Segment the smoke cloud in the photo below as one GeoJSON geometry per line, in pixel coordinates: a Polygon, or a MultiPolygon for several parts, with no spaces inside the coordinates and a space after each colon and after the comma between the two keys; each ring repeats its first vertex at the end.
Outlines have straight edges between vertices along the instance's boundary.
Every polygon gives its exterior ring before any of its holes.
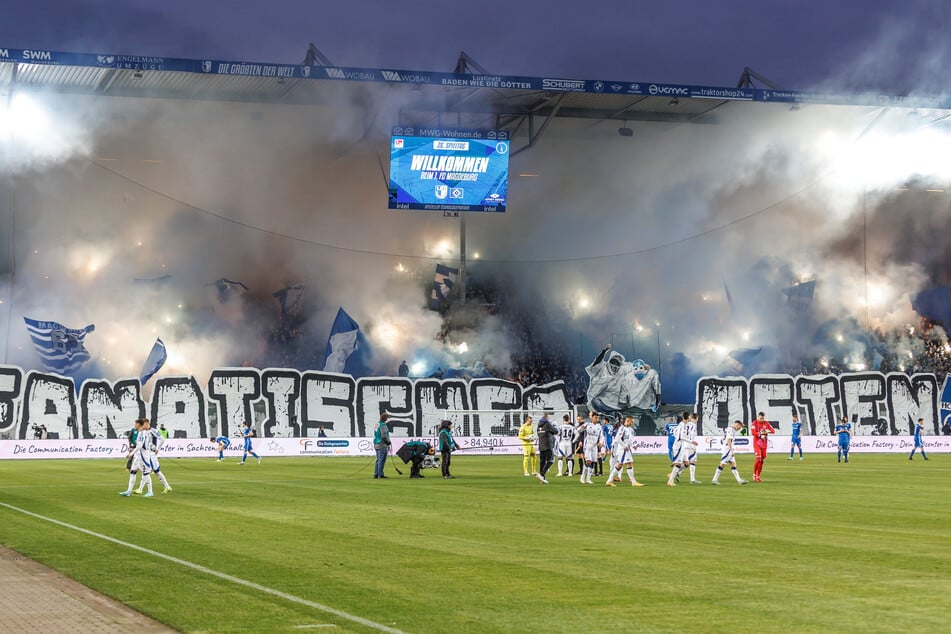
{"type": "MultiPolygon", "coordinates": [[[[527,344],[542,345],[582,369],[605,344],[667,370],[674,396],[689,399],[693,376],[718,370],[731,349],[765,346],[773,350],[778,369],[801,356],[830,354],[814,335],[823,323],[849,332],[914,322],[909,296],[932,284],[947,284],[949,241],[942,229],[949,210],[947,161],[938,159],[949,140],[948,124],[937,112],[861,107],[726,103],[693,124],[627,122],[636,135],[621,138],[612,122],[558,119],[531,149],[512,157],[508,213],[467,216],[470,284],[498,291],[491,299],[441,315],[425,307],[436,261],[457,263],[459,219],[386,209],[389,126],[431,114],[411,111],[420,96],[409,88],[320,82],[311,87],[320,94],[320,106],[300,106],[64,96],[42,98],[56,132],[7,143],[1,188],[10,203],[2,219],[11,239],[4,247],[6,362],[34,368],[38,361],[19,320],[25,315],[78,327],[97,324],[86,344],[95,357],[86,372],[107,377],[135,376],[157,335],[166,341],[170,357],[164,373],[192,373],[203,381],[212,367],[250,363],[320,367],[331,321],[341,305],[360,323],[372,344],[374,370],[392,374],[403,358],[426,370],[483,364],[505,372],[527,344]],[[304,281],[302,308],[282,325],[273,291],[304,281]],[[793,315],[786,290],[805,279],[817,281],[812,309],[793,315]],[[215,284],[220,277],[242,282],[249,290],[222,298],[215,284]],[[289,337],[298,343],[290,356],[280,343],[289,337]],[[513,305],[521,306],[519,324],[510,321],[513,305]]],[[[488,127],[493,122],[474,117],[461,127],[488,127]]],[[[517,134],[513,148],[528,141],[517,134]]]]}

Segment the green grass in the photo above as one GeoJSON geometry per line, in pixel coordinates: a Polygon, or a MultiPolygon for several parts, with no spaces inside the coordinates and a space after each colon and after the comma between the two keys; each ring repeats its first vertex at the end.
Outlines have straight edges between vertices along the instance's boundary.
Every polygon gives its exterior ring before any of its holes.
{"type": "MultiPolygon", "coordinates": [[[[720,488],[709,485],[716,458],[701,456],[702,486],[664,487],[667,466],[664,457],[640,457],[636,468],[645,488],[582,486],[574,479],[552,477],[549,487],[521,475],[521,457],[455,457],[455,480],[397,478],[375,482],[369,459],[265,459],[264,464],[166,459],[163,465],[175,491],[152,499],[118,497],[128,478],[120,461],[0,461],[0,501],[409,632],[782,631],[946,631],[951,613],[951,457],[937,454],[927,463],[897,455],[855,455],[850,464],[836,464],[833,455],[811,455],[803,463],[771,455],[764,473],[766,483],[740,487],[725,473],[720,488]]],[[[180,630],[192,632],[302,631],[294,626],[335,623],[334,632],[371,632],[364,626],[1,507],[0,542],[180,630]]],[[[740,472],[751,477],[751,457],[742,456],[740,472]]]]}

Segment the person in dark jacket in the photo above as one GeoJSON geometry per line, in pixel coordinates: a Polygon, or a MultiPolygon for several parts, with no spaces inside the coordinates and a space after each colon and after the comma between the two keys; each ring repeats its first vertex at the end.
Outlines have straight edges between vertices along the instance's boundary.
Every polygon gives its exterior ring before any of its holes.
{"type": "Polygon", "coordinates": [[[457,448],[456,444],[451,432],[452,422],[444,419],[441,423],[438,436],[438,446],[441,456],[441,462],[442,476],[445,480],[454,478],[450,472],[451,455],[457,448]]]}
{"type": "Polygon", "coordinates": [[[410,441],[405,443],[398,453],[402,460],[411,463],[411,469],[410,478],[421,478],[425,477],[421,473],[421,469],[426,456],[433,453],[432,446],[428,443],[421,441],[410,441]]]}
{"type": "Polygon", "coordinates": [[[557,442],[558,435],[558,431],[548,418],[552,410],[546,410],[538,422],[536,429],[536,433],[538,440],[538,445],[540,456],[540,466],[538,477],[541,483],[548,484],[546,477],[547,472],[554,462],[554,449],[557,442]]]}

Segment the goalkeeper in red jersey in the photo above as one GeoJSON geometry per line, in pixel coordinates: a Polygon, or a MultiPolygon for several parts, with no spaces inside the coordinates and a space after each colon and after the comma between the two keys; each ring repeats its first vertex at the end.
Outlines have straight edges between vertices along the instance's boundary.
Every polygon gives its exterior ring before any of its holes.
{"type": "Polygon", "coordinates": [[[755,458],[753,474],[753,478],[754,482],[762,482],[761,475],[764,463],[767,455],[768,439],[769,435],[777,432],[766,419],[764,412],[759,412],[757,419],[753,421],[750,428],[750,432],[754,440],[754,446],[755,458]]]}

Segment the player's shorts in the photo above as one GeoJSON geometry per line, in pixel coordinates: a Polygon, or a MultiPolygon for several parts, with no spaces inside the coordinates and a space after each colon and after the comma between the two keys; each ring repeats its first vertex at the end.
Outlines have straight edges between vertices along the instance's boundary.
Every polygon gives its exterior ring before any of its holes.
{"type": "Polygon", "coordinates": [[[924,448],[924,444],[923,441],[919,440],[915,440],[914,445],[915,448],[924,448]]]}
{"type": "Polygon", "coordinates": [[[696,447],[691,443],[683,441],[678,441],[674,443],[672,463],[682,463],[686,461],[691,461],[696,455],[696,447]]]}
{"type": "Polygon", "coordinates": [[[572,456],[573,450],[572,441],[559,441],[558,446],[557,454],[559,458],[568,458],[572,456]]]}
{"type": "Polygon", "coordinates": [[[796,446],[801,447],[801,437],[792,437],[791,440],[791,446],[796,446]]]}
{"type": "Polygon", "coordinates": [[[850,440],[839,440],[837,445],[841,448],[849,448],[850,444],[850,440]]]}
{"type": "Polygon", "coordinates": [[[534,445],[527,445],[523,444],[523,456],[532,456],[536,455],[536,449],[534,445]]]}
{"type": "Polygon", "coordinates": [[[628,463],[633,462],[633,451],[629,448],[622,448],[616,445],[612,449],[612,456],[616,465],[622,465],[628,463]]]}
{"type": "Polygon", "coordinates": [[[754,442],[754,453],[756,457],[765,458],[767,454],[768,442],[764,440],[755,439],[754,442]]]}
{"type": "Polygon", "coordinates": [[[249,438],[244,440],[244,444],[243,447],[244,451],[250,451],[252,450],[252,446],[251,439],[249,438]]]}
{"type": "Polygon", "coordinates": [[[144,475],[147,475],[154,471],[158,471],[157,466],[157,459],[153,456],[142,457],[144,456],[138,452],[133,454],[132,465],[130,471],[135,472],[140,472],[144,475]]]}
{"type": "Polygon", "coordinates": [[[735,451],[732,449],[724,451],[721,455],[720,460],[720,465],[724,466],[735,461],[735,451]]]}
{"type": "Polygon", "coordinates": [[[587,462],[597,462],[599,455],[598,447],[596,446],[592,447],[586,446],[585,445],[583,453],[584,459],[587,462]]]}
{"type": "Polygon", "coordinates": [[[231,443],[230,439],[224,439],[226,440],[219,441],[219,444],[223,445],[224,450],[225,449],[229,448],[231,443]]]}

